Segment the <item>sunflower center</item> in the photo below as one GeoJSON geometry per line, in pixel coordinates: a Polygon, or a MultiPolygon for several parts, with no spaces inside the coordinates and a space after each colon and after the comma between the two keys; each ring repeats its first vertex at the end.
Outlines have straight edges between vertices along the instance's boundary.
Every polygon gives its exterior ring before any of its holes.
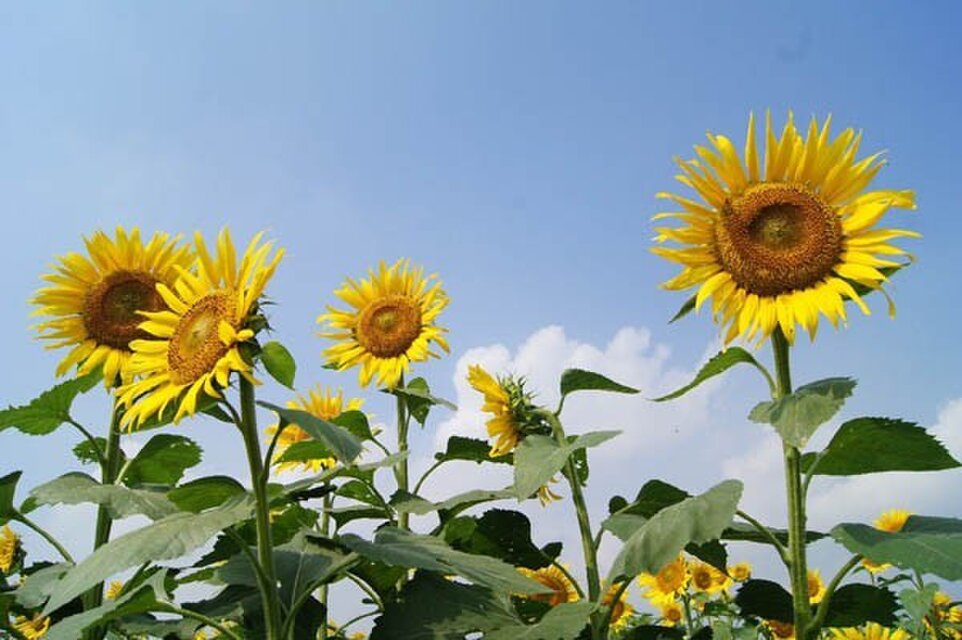
{"type": "Polygon", "coordinates": [[[659,590],[663,593],[669,593],[674,591],[680,587],[683,581],[683,575],[681,571],[674,562],[660,570],[656,576],[656,581],[659,590]]]}
{"type": "Polygon", "coordinates": [[[137,311],[159,311],[165,308],[164,302],[155,289],[156,279],[143,272],[122,270],[110,274],[89,290],[85,298],[82,316],[85,328],[89,336],[98,343],[119,349],[128,350],[130,341],[150,336],[137,327],[144,319],[137,311]]]}
{"type": "Polygon", "coordinates": [[[828,276],[839,261],[842,248],[842,230],[837,214],[820,197],[803,185],[791,183],[760,183],[750,187],[739,196],[726,202],[720,221],[715,225],[716,245],[719,260],[739,286],[751,293],[770,296],[806,288],[828,276]]]}
{"type": "Polygon", "coordinates": [[[712,586],[712,577],[709,572],[703,569],[698,569],[693,574],[693,581],[697,589],[706,590],[712,586]]]}
{"type": "Polygon", "coordinates": [[[356,328],[356,337],[359,344],[373,356],[383,358],[395,357],[404,354],[421,333],[421,308],[415,301],[403,296],[389,296],[370,304],[362,310],[356,328]]]}
{"type": "Polygon", "coordinates": [[[212,372],[218,361],[226,354],[230,347],[221,341],[218,330],[221,320],[233,325],[234,303],[231,297],[223,293],[213,293],[202,298],[191,306],[180,320],[171,338],[168,353],[168,361],[172,383],[180,385],[191,383],[206,373],[212,372]]]}

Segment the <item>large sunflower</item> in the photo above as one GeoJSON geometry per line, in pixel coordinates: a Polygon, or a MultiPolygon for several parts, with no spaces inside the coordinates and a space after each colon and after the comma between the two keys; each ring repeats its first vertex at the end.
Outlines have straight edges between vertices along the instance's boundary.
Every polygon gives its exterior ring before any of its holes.
{"type": "Polygon", "coordinates": [[[330,330],[319,335],[338,341],[324,352],[327,362],[341,370],[360,365],[359,381],[365,387],[374,379],[379,386],[394,388],[413,361],[423,361],[439,355],[431,350],[431,342],[435,343],[447,352],[449,347],[444,335],[447,330],[434,324],[438,316],[450,301],[434,275],[424,276],[422,268],[412,268],[407,260],[399,260],[389,267],[382,261],[377,271],[370,269],[368,278],[359,281],[349,278],[334,294],[353,309],[343,310],[327,305],[328,312],[319,316],[317,322],[330,330]]]}
{"type": "Polygon", "coordinates": [[[889,242],[900,237],[920,237],[915,231],[877,227],[889,208],[915,208],[912,191],[865,191],[884,163],[879,154],[856,160],[862,135],[850,128],[830,138],[830,117],[821,126],[813,117],[806,137],[798,132],[790,115],[778,139],[767,116],[764,165],[756,148],[754,119],[750,116],[743,162],[732,142],[726,137],[707,134],[711,147],[695,146],[698,159],[677,161],[683,173],[676,178],[696,191],[702,203],[671,193],[656,194],[679,205],[683,211],[656,214],[655,220],[674,218],[684,223],[677,227],[657,227],[656,243],[674,242],[681,246],[653,248],[655,253],[682,266],[682,272],[662,285],[669,290],[697,288],[696,309],[710,298],[714,318],[727,329],[726,343],[738,337],[766,339],[778,326],[791,343],[799,324],[814,338],[820,313],[835,326],[846,321],[845,300],[852,299],[866,315],[870,312],[853,284],[877,291],[887,279],[890,271],[905,264],[890,258],[907,254],[889,242]]]}
{"type": "MultiPolygon", "coordinates": [[[[350,398],[345,405],[342,390],[333,395],[330,389],[322,389],[319,385],[304,395],[300,395],[286,404],[290,408],[305,411],[325,421],[329,421],[339,416],[343,411],[360,410],[363,403],[362,399],[350,398]]],[[[276,453],[273,462],[278,472],[299,469],[316,473],[323,469],[332,468],[338,461],[333,457],[328,457],[308,460],[303,462],[279,462],[278,460],[289,447],[297,442],[310,441],[311,437],[305,431],[295,424],[289,424],[277,437],[276,453]]],[[[273,424],[266,429],[266,434],[273,437],[276,433],[279,425],[273,424]]]]}
{"type": "Polygon", "coordinates": [[[253,381],[252,367],[241,355],[237,345],[255,336],[250,322],[257,309],[257,302],[283,255],[283,249],[278,249],[271,258],[272,242],[261,243],[262,234],[257,234],[250,242],[239,264],[231,237],[226,227],[218,237],[216,256],[211,257],[199,232],[195,236],[195,246],[198,258],[196,273],[181,269],[179,278],[172,289],[161,283],[156,287],[168,310],[141,313],[148,319],[139,325],[151,338],[131,341],[132,356],[129,367],[132,373],[140,378],[118,390],[121,401],[127,408],[121,423],[128,428],[134,428],[148,418],[160,413],[173,402],[177,408],[173,421],[196,412],[198,397],[202,393],[212,397],[220,397],[219,390],[227,386],[231,372],[235,371],[253,381]]]}
{"type": "Polygon", "coordinates": [[[79,374],[86,374],[102,364],[105,384],[110,387],[121,381],[125,383],[131,381],[127,366],[131,353],[129,344],[132,340],[149,336],[138,326],[143,319],[137,312],[163,310],[165,304],[156,290],[156,284],[172,285],[178,274],[177,269],[187,267],[194,258],[188,249],[166,234],[156,232],[145,245],[136,227],[129,232],[118,226],[113,239],[100,230],[84,240],[88,254],[70,253],[60,257],[52,272],[41,277],[51,285],[38,290],[31,302],[39,306],[34,314],[51,318],[36,325],[41,339],[52,341],[46,348],[72,347],[55,372],[59,377],[78,364],[79,374]]]}

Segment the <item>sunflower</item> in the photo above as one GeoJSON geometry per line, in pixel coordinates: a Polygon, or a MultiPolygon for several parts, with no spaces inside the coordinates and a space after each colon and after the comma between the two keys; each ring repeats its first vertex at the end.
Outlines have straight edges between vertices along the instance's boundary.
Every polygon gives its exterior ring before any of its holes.
{"type": "Polygon", "coordinates": [[[779,139],[772,131],[771,118],[767,117],[764,167],[756,149],[754,118],[749,118],[744,164],[728,137],[707,135],[712,147],[695,146],[699,159],[677,160],[682,172],[676,179],[696,191],[702,203],[671,193],[656,194],[679,205],[682,211],[655,214],[654,220],[673,218],[684,224],[678,227],[656,227],[656,243],[674,242],[681,246],[653,248],[655,253],[682,266],[682,272],[662,285],[665,289],[682,290],[697,287],[696,310],[710,297],[714,319],[727,329],[726,344],[739,336],[764,341],[778,326],[791,343],[800,324],[814,340],[820,313],[835,326],[846,322],[845,299],[852,299],[866,315],[870,312],[855,287],[879,291],[892,270],[905,265],[891,258],[907,254],[889,242],[902,237],[919,238],[918,232],[876,227],[889,208],[915,208],[913,191],[865,191],[884,163],[879,154],[855,160],[862,136],[850,128],[830,138],[830,116],[821,126],[813,117],[806,137],[798,132],[790,115],[779,139]]]}
{"type": "Polygon", "coordinates": [[[122,594],[124,587],[124,582],[115,580],[110,582],[106,591],[106,598],[110,600],[114,600],[122,594]]]}
{"type": "Polygon", "coordinates": [[[551,593],[530,594],[525,596],[527,599],[544,602],[553,607],[563,603],[577,601],[579,597],[575,586],[565,573],[554,564],[537,569],[531,569],[519,566],[517,570],[523,575],[541,584],[550,589],[551,593]]]}
{"type": "Polygon", "coordinates": [[[795,629],[792,623],[785,622],[774,620],[766,620],[764,624],[768,627],[771,632],[772,637],[781,640],[795,640],[795,629]]]}
{"type": "Polygon", "coordinates": [[[448,331],[434,323],[449,301],[435,275],[424,276],[422,268],[412,268],[408,260],[399,260],[389,267],[382,261],[377,271],[369,269],[369,277],[359,281],[349,278],[334,294],[353,309],[343,310],[327,305],[328,312],[319,316],[317,322],[329,330],[319,335],[338,342],[324,351],[327,363],[341,370],[360,365],[359,382],[365,387],[374,379],[378,385],[391,389],[397,386],[403,374],[409,371],[411,362],[423,361],[440,355],[431,350],[432,342],[448,353],[449,347],[444,335],[448,331]]]}
{"type": "Polygon", "coordinates": [[[261,243],[262,234],[254,235],[239,264],[229,232],[225,227],[218,237],[216,256],[211,257],[200,233],[195,234],[195,247],[198,257],[196,274],[182,269],[173,289],[161,283],[156,288],[169,309],[141,314],[148,319],[139,325],[151,338],[131,341],[132,356],[129,367],[131,372],[141,378],[117,390],[121,401],[127,408],[121,423],[127,428],[134,428],[148,418],[161,413],[173,402],[176,407],[174,422],[196,412],[200,392],[212,397],[220,397],[219,389],[227,387],[230,373],[234,371],[256,383],[251,374],[252,366],[241,355],[238,345],[254,337],[251,320],[257,311],[258,300],[282,257],[284,250],[278,250],[270,258],[273,242],[261,243]]]}
{"type": "Polygon", "coordinates": [[[17,616],[13,626],[20,634],[28,640],[38,640],[46,635],[50,625],[50,619],[42,616],[38,613],[29,618],[22,616],[17,616]]]}
{"type": "MultiPolygon", "coordinates": [[[[537,496],[542,508],[553,502],[558,501],[563,499],[563,496],[557,493],[551,489],[550,484],[543,484],[537,491],[537,496]]],[[[554,483],[558,482],[557,478],[553,477],[549,482],[554,483]]]]}
{"type": "Polygon", "coordinates": [[[746,562],[741,562],[728,567],[728,574],[735,582],[744,582],[751,578],[752,571],[752,567],[750,563],[746,562]]]}
{"type": "MultiPolygon", "coordinates": [[[[899,509],[890,509],[880,515],[873,523],[876,529],[892,533],[900,531],[904,526],[907,520],[912,514],[911,512],[899,509]]],[[[873,574],[880,573],[890,568],[893,565],[886,563],[877,563],[869,558],[863,558],[861,562],[863,567],[873,574]]]]}
{"type": "Polygon", "coordinates": [[[639,585],[648,588],[642,595],[656,605],[668,601],[673,600],[685,590],[689,578],[687,572],[684,556],[680,555],[665,565],[654,575],[643,573],[638,576],[639,585]]]}
{"type": "Polygon", "coordinates": [[[809,569],[807,573],[807,588],[810,604],[819,604],[823,598],[826,592],[825,586],[820,574],[820,571],[816,569],[809,569]]]}
{"type": "Polygon", "coordinates": [[[661,603],[658,608],[660,612],[661,621],[664,626],[674,626],[681,623],[684,615],[682,606],[676,600],[668,600],[661,603]]]}
{"type": "Polygon", "coordinates": [[[695,590],[709,594],[714,594],[727,589],[731,584],[731,579],[726,575],[710,565],[703,562],[692,562],[687,564],[687,569],[691,585],[695,590]]]}
{"type": "Polygon", "coordinates": [[[634,612],[633,606],[627,602],[627,588],[618,596],[620,590],[622,585],[619,583],[614,583],[608,589],[602,598],[601,602],[602,606],[611,607],[610,620],[610,628],[615,631],[619,631],[628,625],[634,612]]]}
{"type": "Polygon", "coordinates": [[[186,246],[179,246],[178,238],[156,232],[145,245],[136,227],[129,232],[118,226],[113,239],[100,230],[84,240],[88,256],[70,253],[60,257],[52,272],[41,277],[51,285],[38,290],[31,302],[39,307],[33,314],[50,318],[36,326],[40,339],[52,341],[45,348],[72,347],[57,367],[56,374],[61,377],[76,365],[81,376],[103,366],[104,381],[107,387],[131,380],[127,365],[131,355],[129,342],[148,336],[139,326],[143,319],[138,311],[159,311],[166,306],[156,290],[156,284],[172,285],[178,274],[178,268],[186,268],[193,258],[186,246]]]}
{"type": "MultiPolygon", "coordinates": [[[[360,410],[364,400],[352,397],[345,406],[342,390],[333,395],[329,388],[325,390],[318,385],[303,396],[287,402],[288,408],[302,410],[326,421],[332,420],[340,415],[344,411],[360,410]]],[[[313,439],[297,425],[289,424],[277,438],[276,453],[273,460],[278,472],[300,469],[314,473],[335,466],[337,462],[334,456],[298,462],[277,462],[286,450],[295,443],[313,439]]],[[[274,424],[266,429],[267,435],[272,436],[276,434],[279,424],[274,424]]]]}
{"type": "Polygon", "coordinates": [[[829,629],[832,638],[838,640],[908,640],[911,636],[909,633],[901,629],[892,629],[884,627],[874,622],[869,622],[863,629],[853,628],[836,629],[838,628],[829,629]]]}
{"type": "Polygon", "coordinates": [[[497,457],[511,452],[517,445],[521,438],[521,429],[512,411],[512,402],[508,391],[503,384],[492,376],[479,365],[471,365],[469,369],[467,378],[470,386],[483,395],[484,401],[481,410],[494,416],[486,422],[488,435],[495,440],[489,453],[490,457],[497,457]]]}
{"type": "Polygon", "coordinates": [[[19,546],[19,538],[6,523],[1,531],[0,529],[0,573],[5,574],[9,572],[14,563],[19,546]]]}

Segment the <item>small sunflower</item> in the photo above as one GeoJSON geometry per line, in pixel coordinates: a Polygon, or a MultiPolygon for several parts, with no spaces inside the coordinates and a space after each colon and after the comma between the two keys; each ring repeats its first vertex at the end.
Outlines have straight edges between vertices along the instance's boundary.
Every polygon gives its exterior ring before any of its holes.
{"type": "Polygon", "coordinates": [[[610,620],[610,628],[616,632],[624,628],[630,623],[634,610],[633,606],[627,602],[627,589],[623,591],[616,601],[615,598],[621,587],[621,583],[614,583],[608,589],[602,598],[601,604],[607,607],[611,607],[610,620]]]}
{"type": "Polygon", "coordinates": [[[353,309],[343,310],[327,305],[328,312],[319,316],[317,322],[329,330],[319,335],[338,342],[324,351],[327,362],[340,370],[360,365],[359,382],[365,387],[374,379],[377,385],[391,389],[397,386],[405,372],[409,371],[411,362],[423,361],[440,355],[431,350],[432,342],[448,353],[449,347],[444,336],[447,330],[434,323],[449,301],[435,275],[424,276],[422,268],[412,268],[408,260],[399,260],[389,267],[382,261],[377,271],[370,269],[368,278],[359,281],[349,278],[334,294],[353,309]]]}
{"type": "Polygon", "coordinates": [[[489,437],[495,440],[489,453],[491,457],[501,456],[511,452],[517,445],[521,437],[521,430],[511,410],[511,399],[508,392],[503,385],[479,365],[473,365],[469,367],[468,376],[469,385],[484,396],[484,403],[481,408],[483,412],[490,413],[493,417],[487,421],[486,425],[489,437]]]}
{"type": "Polygon", "coordinates": [[[823,598],[826,592],[825,586],[820,574],[820,571],[816,569],[809,569],[807,575],[807,588],[810,604],[819,604],[823,598]]]}
{"type": "Polygon", "coordinates": [[[551,593],[528,594],[524,597],[527,599],[544,602],[553,607],[563,603],[577,601],[579,597],[576,588],[569,578],[556,566],[551,565],[537,569],[531,569],[523,567],[517,567],[518,572],[550,589],[551,593]]]}
{"type": "Polygon", "coordinates": [[[752,572],[752,567],[750,563],[746,562],[741,562],[728,567],[728,573],[735,582],[744,582],[751,578],[752,572]]]}
{"type": "Polygon", "coordinates": [[[110,600],[114,600],[122,594],[124,586],[124,582],[115,580],[110,582],[106,591],[106,598],[110,600]]]}
{"type": "Polygon", "coordinates": [[[709,594],[714,594],[726,590],[731,584],[731,579],[714,567],[704,562],[696,561],[687,563],[687,569],[691,586],[697,591],[709,594]]]}
{"type": "Polygon", "coordinates": [[[270,256],[273,242],[261,243],[262,234],[254,235],[239,264],[229,232],[225,227],[218,237],[216,256],[211,257],[200,233],[195,234],[195,247],[198,257],[197,274],[182,269],[173,289],[161,283],[156,288],[169,309],[153,312],[141,312],[147,320],[139,325],[151,338],[131,341],[132,356],[129,367],[132,373],[141,378],[117,390],[121,401],[127,408],[121,423],[127,428],[134,428],[148,418],[161,413],[173,402],[177,408],[173,421],[196,412],[198,397],[202,392],[210,397],[220,397],[220,390],[227,386],[231,372],[236,372],[254,382],[251,365],[242,357],[238,345],[254,337],[251,321],[257,312],[258,302],[283,255],[282,248],[270,256]]]}
{"type": "MultiPolygon", "coordinates": [[[[350,398],[345,405],[342,391],[338,390],[334,395],[330,389],[322,389],[319,385],[307,393],[287,403],[288,408],[302,410],[326,421],[332,420],[345,411],[360,410],[363,403],[362,399],[350,398]]],[[[338,461],[333,457],[329,457],[298,462],[278,462],[278,460],[289,447],[298,442],[313,440],[305,431],[295,424],[289,424],[278,437],[276,451],[273,462],[278,472],[300,469],[314,473],[335,466],[338,461]]],[[[275,424],[266,429],[266,434],[272,436],[276,433],[279,425],[275,424]]]]}
{"type": "Polygon", "coordinates": [[[852,299],[866,315],[869,311],[853,284],[878,291],[887,280],[889,271],[905,265],[891,257],[907,255],[890,241],[920,235],[914,231],[877,227],[889,208],[915,208],[912,191],[865,191],[884,163],[879,154],[856,160],[862,136],[850,128],[831,138],[829,116],[820,127],[813,117],[806,137],[798,132],[790,115],[779,139],[767,117],[764,167],[756,149],[754,117],[749,118],[744,164],[732,142],[726,137],[707,134],[712,148],[695,146],[699,159],[677,161],[683,173],[676,178],[699,194],[702,203],[670,193],[656,194],[679,205],[682,211],[656,214],[655,221],[673,217],[684,224],[679,227],[657,227],[656,243],[674,242],[681,246],[653,248],[655,253],[682,266],[682,272],[662,285],[666,289],[683,290],[696,287],[695,309],[710,298],[713,316],[726,330],[725,343],[740,337],[764,341],[778,326],[791,343],[800,324],[814,340],[820,313],[835,326],[846,321],[845,300],[852,299]]]}
{"type": "Polygon", "coordinates": [[[28,640],[39,640],[45,636],[50,626],[50,619],[42,616],[37,612],[30,618],[23,616],[17,616],[13,626],[18,632],[28,640]]]}
{"type": "Polygon", "coordinates": [[[846,628],[842,629],[834,628],[828,630],[831,635],[830,637],[836,640],[907,640],[912,637],[909,633],[901,629],[892,629],[879,625],[878,623],[870,622],[863,628],[846,628]]]}
{"type": "Polygon", "coordinates": [[[5,574],[9,572],[14,563],[20,543],[19,537],[15,533],[6,523],[1,531],[0,529],[0,574],[5,574]]]}
{"type": "Polygon", "coordinates": [[[669,562],[654,575],[643,573],[638,576],[639,585],[648,588],[642,595],[657,605],[674,599],[685,591],[689,578],[686,567],[684,556],[680,555],[675,559],[669,562]]]}
{"type": "Polygon", "coordinates": [[[658,606],[660,613],[661,621],[662,625],[672,627],[682,622],[684,614],[681,604],[674,600],[666,600],[658,606]]]}
{"type": "Polygon", "coordinates": [[[56,369],[57,376],[63,375],[76,365],[81,376],[102,365],[105,385],[112,388],[118,381],[130,382],[127,365],[131,355],[130,341],[148,336],[139,326],[143,319],[138,312],[162,310],[166,306],[156,290],[156,284],[172,285],[178,274],[178,268],[186,268],[194,258],[186,247],[179,245],[178,239],[156,232],[145,245],[136,227],[129,232],[118,226],[113,239],[100,230],[84,240],[88,255],[70,253],[60,257],[52,272],[41,277],[51,285],[38,290],[32,301],[38,308],[33,314],[49,317],[35,327],[41,339],[50,341],[48,349],[67,347],[72,348],[56,369]]]}

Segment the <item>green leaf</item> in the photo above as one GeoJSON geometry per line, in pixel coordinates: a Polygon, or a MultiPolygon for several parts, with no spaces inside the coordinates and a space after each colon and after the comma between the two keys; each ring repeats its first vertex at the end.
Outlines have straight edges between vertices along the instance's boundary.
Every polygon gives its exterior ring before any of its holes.
{"type": "Polygon", "coordinates": [[[168,499],[182,511],[197,513],[215,507],[219,506],[231,498],[246,494],[246,489],[236,480],[230,477],[217,475],[200,478],[174,488],[167,493],[168,499]]]}
{"type": "MultiPolygon", "coordinates": [[[[415,395],[402,395],[408,412],[423,427],[434,403],[429,399],[415,395]]],[[[406,388],[429,396],[430,390],[428,383],[423,377],[416,377],[406,384],[406,388]]]]}
{"type": "Polygon", "coordinates": [[[848,378],[828,378],[799,387],[793,393],[774,401],[760,403],[749,413],[749,418],[754,421],[773,425],[784,441],[794,447],[803,448],[818,428],[833,417],[851,394],[856,384],[855,380],[848,378]]]}
{"type": "Polygon", "coordinates": [[[368,483],[360,480],[352,480],[337,488],[336,494],[348,498],[383,509],[384,504],[381,498],[368,483]]]}
{"type": "Polygon", "coordinates": [[[540,593],[546,591],[542,585],[521,575],[512,566],[490,557],[473,555],[455,550],[436,537],[416,534],[393,527],[383,527],[377,532],[374,542],[369,542],[353,534],[341,536],[341,543],[369,559],[395,566],[423,569],[440,573],[460,575],[477,584],[494,590],[509,593],[540,593]]]}
{"type": "Polygon", "coordinates": [[[404,512],[419,515],[423,515],[436,511],[459,512],[476,505],[491,501],[502,500],[515,497],[515,492],[511,487],[500,490],[470,490],[439,502],[432,502],[414,494],[398,491],[390,498],[390,504],[399,512],[404,512]]]}
{"type": "Polygon", "coordinates": [[[216,509],[197,514],[183,512],[174,514],[145,527],[123,535],[109,542],[95,551],[66,574],[57,584],[42,614],[47,615],[61,607],[88,589],[115,574],[149,561],[153,562],[178,558],[200,547],[218,532],[251,516],[253,506],[249,499],[245,497],[233,500],[216,509]]]}
{"type": "Polygon", "coordinates": [[[65,563],[56,563],[32,572],[26,577],[30,578],[22,581],[15,593],[15,599],[21,606],[30,609],[35,609],[41,607],[48,597],[52,586],[73,566],[65,563]]]}
{"type": "Polygon", "coordinates": [[[808,472],[815,463],[814,475],[843,476],[892,471],[933,471],[960,467],[960,463],[953,458],[939,441],[924,429],[913,423],[900,420],[878,417],[863,417],[844,422],[826,448],[820,454],[810,453],[803,456],[801,462],[803,471],[808,472]]]}
{"type": "Polygon", "coordinates": [[[962,580],[962,519],[910,516],[900,532],[888,533],[863,524],[845,523],[836,526],[830,533],[833,538],[852,552],[860,554],[878,563],[889,563],[904,569],[910,569],[933,574],[947,580],[962,580]]]}
{"type": "Polygon", "coordinates": [[[277,413],[281,420],[280,429],[288,424],[293,424],[299,427],[314,439],[322,442],[331,448],[338,460],[346,464],[353,462],[361,452],[362,448],[361,441],[348,430],[336,424],[321,419],[308,412],[295,409],[287,409],[266,402],[258,401],[259,405],[277,413]]]}
{"type": "Polygon", "coordinates": [[[153,436],[131,461],[124,476],[124,483],[133,486],[148,484],[173,486],[182,478],[185,470],[200,463],[202,450],[194,441],[183,436],[163,433],[153,436]]]}
{"type": "Polygon", "coordinates": [[[14,505],[16,486],[22,474],[22,471],[15,471],[0,478],[0,522],[4,522],[15,515],[18,512],[14,505]]]}
{"type": "Polygon", "coordinates": [[[542,486],[550,481],[565,465],[568,459],[576,450],[596,446],[611,439],[620,433],[619,431],[605,431],[582,434],[565,445],[561,445],[553,438],[548,436],[532,435],[524,438],[515,450],[514,486],[517,499],[522,500],[528,498],[542,486]]]}
{"type": "Polygon", "coordinates": [[[85,473],[71,472],[34,488],[29,494],[37,505],[71,504],[94,503],[106,507],[112,518],[119,519],[139,514],[145,515],[153,520],[158,520],[176,512],[176,508],[162,492],[138,490],[118,485],[102,484],[85,473]]]}
{"type": "Polygon", "coordinates": [[[935,597],[940,590],[937,584],[931,583],[924,585],[922,589],[918,589],[914,588],[902,590],[899,594],[899,599],[906,612],[909,616],[918,626],[922,626],[927,615],[930,613],[933,603],[935,597]]]}
{"type": "Polygon", "coordinates": [[[639,491],[633,502],[621,510],[625,513],[650,518],[659,511],[667,507],[680,502],[687,498],[691,497],[689,493],[670,484],[656,479],[646,482],[639,491]]]}
{"type": "Polygon", "coordinates": [[[742,584],[736,596],[735,601],[743,616],[752,616],[765,619],[791,623],[794,615],[792,595],[777,583],[767,580],[751,579],[742,584]]]}
{"type": "Polygon", "coordinates": [[[695,309],[697,295],[693,295],[687,299],[672,318],[670,319],[668,324],[671,324],[681,319],[686,316],[695,309]]]}
{"type": "Polygon", "coordinates": [[[409,384],[405,387],[400,387],[384,391],[396,396],[400,396],[406,399],[412,399],[423,401],[429,403],[429,406],[439,405],[453,411],[457,411],[457,406],[453,403],[447,400],[432,395],[427,389],[427,383],[414,382],[419,380],[423,382],[423,378],[417,378],[411,381],[414,384],[409,384]]]}
{"type": "Polygon", "coordinates": [[[726,480],[698,496],[689,498],[659,511],[628,539],[614,562],[608,579],[612,583],[623,577],[631,578],[643,572],[655,574],[668,562],[676,557],[683,548],[690,543],[701,544],[718,538],[733,519],[742,491],[742,484],[735,480],[726,480]]]}
{"type": "Polygon", "coordinates": [[[296,363],[292,355],[280,342],[274,341],[269,341],[261,347],[261,359],[268,373],[279,383],[289,388],[293,389],[294,381],[296,370],[296,363]]]}
{"type": "Polygon", "coordinates": [[[512,565],[536,569],[549,565],[552,557],[535,545],[531,538],[531,522],[523,513],[507,510],[493,509],[484,513],[481,517],[463,516],[448,522],[445,527],[444,534],[445,540],[455,549],[473,554],[493,557],[512,565]]]}
{"type": "MultiPolygon", "coordinates": [[[[100,453],[106,451],[107,443],[106,439],[101,437],[95,437],[96,446],[88,439],[83,440],[74,447],[73,452],[76,458],[83,464],[99,464],[100,460],[98,456],[98,449],[100,453]]],[[[122,463],[127,460],[124,458],[122,463]]]]}
{"type": "MultiPolygon", "coordinates": [[[[735,522],[723,532],[722,539],[733,541],[741,541],[765,544],[771,544],[771,540],[760,532],[753,526],[746,523],[739,522],[735,522]]],[[[767,529],[778,541],[785,545],[788,545],[788,534],[787,530],[777,528],[767,527],[767,529]]],[[[805,536],[806,542],[811,543],[827,537],[826,533],[811,530],[807,530],[805,536]]]]}
{"type": "Polygon", "coordinates": [[[541,619],[538,623],[532,625],[518,624],[510,626],[497,627],[484,635],[485,640],[576,640],[589,622],[589,617],[596,607],[593,603],[584,601],[579,602],[563,603],[551,608],[541,619]]]}
{"type": "Polygon", "coordinates": [[[575,391],[588,390],[603,391],[628,394],[638,394],[639,390],[616,382],[598,373],[582,369],[572,368],[564,371],[561,377],[560,384],[561,397],[564,397],[575,391]]]}
{"type": "Polygon", "coordinates": [[[331,422],[346,429],[356,437],[363,441],[372,440],[374,436],[370,428],[367,415],[363,411],[357,410],[349,410],[343,412],[331,420],[331,422]]]}
{"type": "Polygon", "coordinates": [[[0,431],[13,427],[26,434],[33,435],[44,435],[52,432],[65,422],[72,420],[69,411],[76,396],[90,390],[102,379],[99,371],[59,383],[25,405],[0,410],[0,431]]]}
{"type": "Polygon", "coordinates": [[[293,443],[279,456],[274,459],[274,463],[285,463],[289,462],[300,463],[316,460],[321,460],[334,457],[334,454],[329,447],[322,442],[314,440],[306,440],[293,443]]]}
{"type": "Polygon", "coordinates": [[[692,382],[671,393],[654,399],[655,402],[662,402],[680,397],[698,386],[707,380],[720,374],[740,363],[748,363],[760,368],[760,366],[754,357],[744,349],[739,347],[729,347],[712,357],[697,373],[692,382]]]}
{"type": "Polygon", "coordinates": [[[448,439],[445,451],[436,453],[434,458],[439,461],[465,460],[479,463],[513,464],[514,456],[510,453],[505,455],[493,457],[489,455],[491,445],[487,441],[459,436],[453,436],[448,439]]]}
{"type": "Polygon", "coordinates": [[[896,612],[899,608],[899,604],[894,593],[887,589],[865,584],[848,584],[836,590],[830,602],[825,624],[828,627],[856,627],[868,622],[875,622],[887,627],[896,626],[896,612]]]}

